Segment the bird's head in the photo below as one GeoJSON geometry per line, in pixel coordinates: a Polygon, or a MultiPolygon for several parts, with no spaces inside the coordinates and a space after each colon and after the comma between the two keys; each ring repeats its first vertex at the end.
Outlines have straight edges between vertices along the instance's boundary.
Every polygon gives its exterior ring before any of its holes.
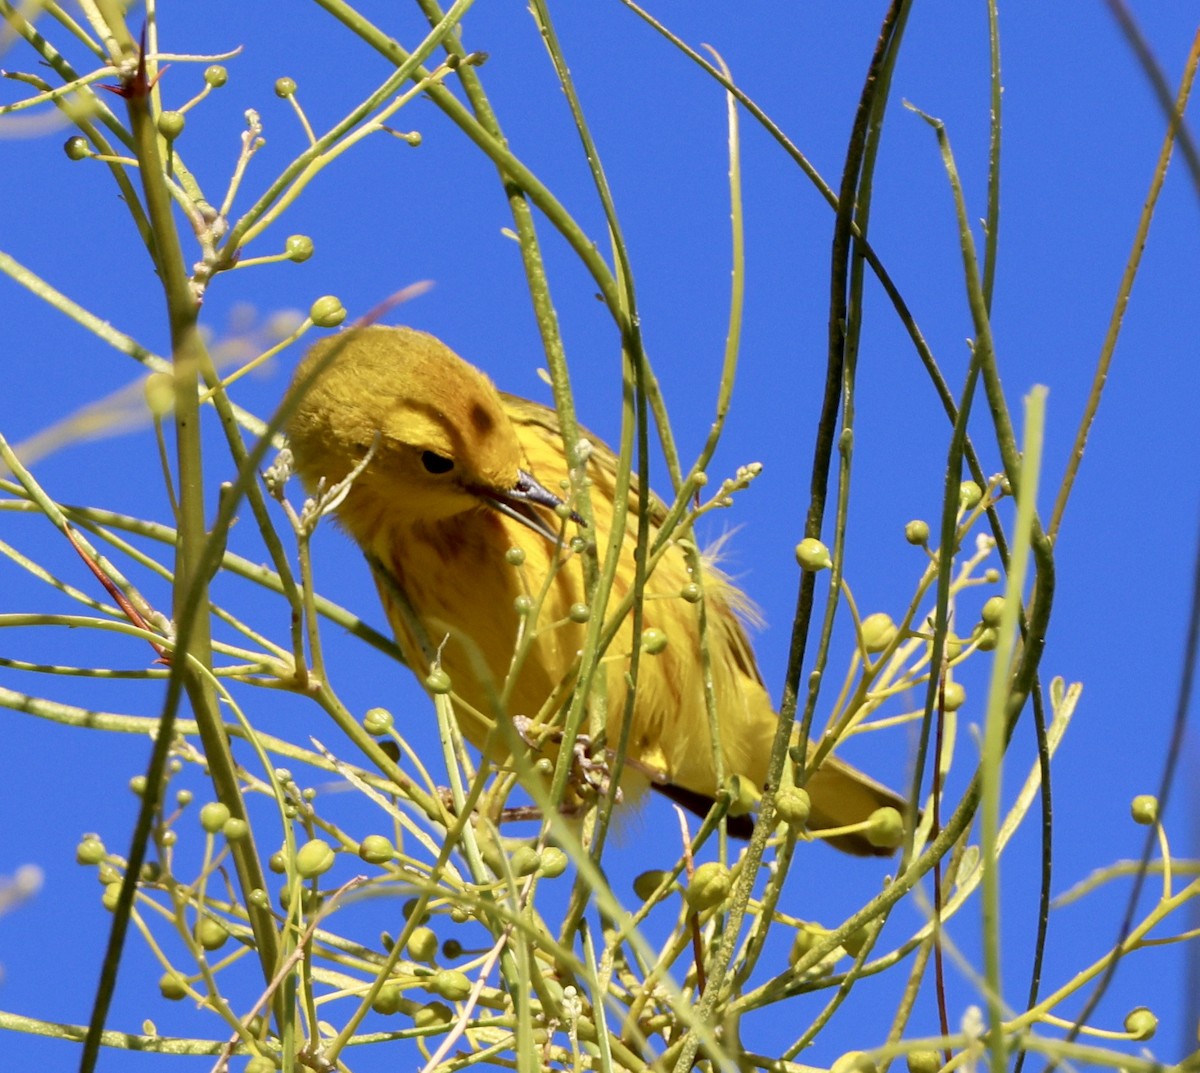
{"type": "Polygon", "coordinates": [[[432,336],[409,328],[373,326],[351,329],[320,341],[311,348],[296,371],[291,390],[300,396],[286,427],[299,475],[310,491],[323,476],[328,486],[345,478],[375,446],[370,461],[356,479],[347,504],[383,501],[392,515],[414,520],[436,521],[488,505],[547,535],[553,535],[544,516],[534,506],[554,509],[561,501],[530,476],[517,435],[491,380],[432,336]]]}

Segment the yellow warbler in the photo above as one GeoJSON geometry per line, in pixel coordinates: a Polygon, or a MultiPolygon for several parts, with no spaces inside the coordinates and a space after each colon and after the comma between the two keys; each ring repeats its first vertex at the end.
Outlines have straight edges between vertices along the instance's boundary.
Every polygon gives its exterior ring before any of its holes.
{"type": "MultiPolygon", "coordinates": [[[[422,677],[439,668],[449,678],[455,715],[466,739],[501,763],[512,735],[491,734],[500,697],[502,718],[523,715],[545,726],[569,697],[586,629],[584,565],[560,533],[576,531],[604,551],[612,523],[617,459],[594,439],[587,467],[596,531],[579,528],[554,490],[571,488],[555,412],[528,400],[500,393],[486,376],[432,336],[407,328],[373,326],[351,329],[315,344],[295,373],[298,385],[328,356],[328,364],[299,399],[287,428],[297,470],[308,489],[342,481],[367,458],[336,511],[340,522],[373,563],[388,618],[409,665],[422,677]],[[411,616],[438,651],[436,668],[413,628],[411,616]],[[523,659],[513,660],[519,642],[527,646],[523,659]]],[[[682,548],[671,544],[646,581],[641,657],[621,788],[635,793],[648,783],[702,815],[719,792],[704,695],[698,622],[689,567],[682,548]]],[[[703,587],[723,771],[762,787],[778,720],[735,611],[749,602],[719,571],[706,567],[703,587]]],[[[832,756],[807,779],[812,830],[862,823],[883,805],[905,810],[902,798],[832,756]]],[[[604,656],[608,704],[607,743],[620,742],[632,639],[632,615],[626,615],[604,656]]],[[[615,606],[633,585],[637,512],[631,503],[611,604],[615,606]]],[[[831,838],[837,847],[856,854],[888,853],[857,832],[831,838]]],[[[651,501],[651,541],[663,519],[662,503],[651,501]]],[[[749,820],[730,821],[734,833],[747,834],[749,820]]]]}

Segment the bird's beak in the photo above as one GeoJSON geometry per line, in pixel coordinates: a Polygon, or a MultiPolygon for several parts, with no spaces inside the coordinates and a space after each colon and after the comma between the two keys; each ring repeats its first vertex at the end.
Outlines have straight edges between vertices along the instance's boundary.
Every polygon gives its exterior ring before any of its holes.
{"type": "MultiPolygon", "coordinates": [[[[492,507],[506,516],[524,525],[552,541],[558,541],[560,533],[550,527],[545,517],[535,508],[540,507],[553,511],[563,506],[563,500],[540,484],[532,475],[519,469],[517,481],[511,489],[500,491],[492,489],[478,490],[478,494],[492,507]]],[[[575,512],[571,512],[570,518],[580,524],[584,524],[582,518],[575,512]]]]}

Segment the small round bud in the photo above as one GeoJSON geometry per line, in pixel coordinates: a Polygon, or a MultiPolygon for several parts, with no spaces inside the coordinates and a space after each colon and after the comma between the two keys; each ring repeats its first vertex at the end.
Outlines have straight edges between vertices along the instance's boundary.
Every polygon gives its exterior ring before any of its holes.
{"type": "Polygon", "coordinates": [[[661,654],[668,645],[667,635],[660,629],[652,627],[643,630],[641,640],[642,649],[647,654],[653,656],[661,654]]]}
{"type": "Polygon", "coordinates": [[[119,898],[122,884],[120,880],[107,883],[102,894],[102,904],[107,911],[115,911],[119,898]]]}
{"type": "Polygon", "coordinates": [[[796,547],[795,553],[798,562],[803,571],[816,572],[832,567],[832,562],[828,549],[824,543],[817,539],[812,537],[803,539],[796,547]]]}
{"type": "Polygon", "coordinates": [[[327,872],[333,865],[335,858],[335,853],[332,847],[322,839],[312,839],[299,848],[296,855],[295,864],[297,874],[303,878],[314,878],[327,872]]]}
{"type": "Polygon", "coordinates": [[[227,929],[223,922],[213,917],[206,916],[197,922],[194,933],[195,940],[204,950],[211,951],[219,949],[228,940],[229,934],[227,929]]]}
{"type": "Polygon", "coordinates": [[[1143,794],[1135,797],[1131,803],[1131,814],[1134,821],[1140,825],[1148,826],[1154,824],[1158,821],[1159,807],[1158,799],[1153,795],[1143,794]]]}
{"type": "Polygon", "coordinates": [[[862,622],[862,632],[864,649],[869,653],[875,654],[886,650],[894,641],[897,635],[897,627],[889,615],[884,612],[877,612],[866,617],[862,622]]]}
{"type": "Polygon", "coordinates": [[[186,981],[177,973],[172,971],[164,974],[159,981],[159,989],[163,998],[173,1001],[180,1001],[188,995],[186,981]]]}
{"type": "Polygon", "coordinates": [[[701,588],[697,583],[692,582],[683,586],[680,592],[681,598],[690,603],[695,603],[699,602],[703,594],[701,588]]]}
{"type": "Polygon", "coordinates": [[[802,924],[797,930],[789,953],[789,965],[795,966],[814,947],[818,940],[828,933],[824,929],[812,924],[802,924]]]}
{"type": "Polygon", "coordinates": [[[869,818],[865,832],[865,836],[872,846],[885,849],[894,849],[900,845],[904,836],[904,827],[902,818],[898,810],[890,806],[885,806],[875,810],[869,818]]]}
{"type": "Polygon", "coordinates": [[[852,930],[843,938],[842,943],[843,948],[850,957],[857,958],[862,951],[866,943],[868,936],[867,930],[861,927],[852,930]]]}
{"type": "Polygon", "coordinates": [[[270,905],[270,899],[266,890],[260,887],[256,887],[251,890],[247,896],[247,903],[259,909],[267,909],[270,905]]]}
{"type": "Polygon", "coordinates": [[[447,939],[442,946],[442,952],[444,957],[451,959],[455,959],[461,957],[463,953],[463,949],[462,945],[458,940],[452,939],[447,939]]]}
{"type": "Polygon", "coordinates": [[[568,612],[568,617],[570,621],[580,624],[587,622],[590,616],[590,608],[586,603],[578,602],[571,605],[568,612]]]}
{"type": "Polygon", "coordinates": [[[384,835],[367,835],[359,845],[358,854],[361,859],[368,863],[379,865],[389,862],[395,856],[395,849],[391,841],[384,835]]]}
{"type": "Polygon", "coordinates": [[[155,861],[148,861],[143,863],[139,873],[139,882],[147,884],[151,884],[158,883],[161,879],[163,874],[161,864],[155,861]]]}
{"type": "Polygon", "coordinates": [[[532,612],[534,605],[534,601],[532,597],[527,594],[521,594],[516,597],[513,602],[514,609],[519,616],[524,617],[528,616],[532,612]]]}
{"type": "Polygon", "coordinates": [[[470,914],[469,910],[457,905],[451,908],[449,912],[449,916],[452,922],[460,925],[466,923],[470,918],[470,914]]]}
{"type": "Polygon", "coordinates": [[[942,1066],[941,1056],[935,1050],[915,1050],[908,1054],[906,1060],[909,1073],[936,1073],[942,1066]]]}
{"type": "Polygon", "coordinates": [[[312,239],[306,235],[290,235],[285,242],[285,250],[291,262],[300,263],[306,261],[313,255],[314,245],[312,239]]]}
{"type": "Polygon", "coordinates": [[[392,713],[387,709],[380,707],[375,707],[367,711],[363,718],[363,727],[370,734],[374,736],[381,736],[390,732],[394,724],[392,713]]]}
{"type": "Polygon", "coordinates": [[[173,410],[175,399],[175,392],[173,375],[166,373],[154,373],[147,377],[144,386],[144,398],[152,416],[156,418],[163,418],[173,410]]]}
{"type": "Polygon", "coordinates": [[[471,990],[471,982],[465,974],[457,970],[443,969],[436,973],[425,982],[427,989],[443,998],[453,1001],[460,1001],[468,997],[471,990]]]}
{"type": "Polygon", "coordinates": [[[434,666],[424,680],[425,685],[429,692],[438,695],[448,694],[452,687],[451,679],[447,672],[439,666],[434,666]]]}
{"type": "Polygon", "coordinates": [[[106,849],[102,841],[95,835],[86,835],[78,844],[76,850],[76,862],[81,865],[97,865],[106,857],[106,849]]]}
{"type": "Polygon", "coordinates": [[[244,820],[236,817],[228,819],[221,829],[223,834],[227,841],[234,842],[239,841],[247,837],[249,833],[249,824],[244,820]]]}
{"type": "Polygon", "coordinates": [[[986,583],[993,584],[999,583],[1000,578],[1000,571],[994,568],[990,568],[984,572],[983,578],[986,583]]]}
{"type": "Polygon", "coordinates": [[[176,791],[176,803],[179,808],[184,808],[191,804],[194,799],[194,794],[192,790],[184,788],[176,791]]]}
{"type": "Polygon", "coordinates": [[[849,1051],[837,1059],[831,1066],[830,1073],[877,1073],[879,1067],[868,1055],[860,1051],[849,1051]]]}
{"type": "Polygon", "coordinates": [[[129,789],[137,796],[142,796],[145,792],[147,784],[145,775],[135,775],[129,781],[129,789]]]}
{"type": "Polygon", "coordinates": [[[534,769],[537,774],[544,777],[549,777],[553,775],[554,771],[554,762],[547,757],[541,757],[535,762],[534,769]]]}
{"type": "Polygon", "coordinates": [[[1140,1042],[1148,1041],[1155,1035],[1158,1025],[1158,1018],[1145,1006],[1134,1008],[1126,1017],[1124,1021],[1124,1027],[1133,1040],[1140,1042]]]}
{"type": "Polygon", "coordinates": [[[524,550],[516,545],[507,549],[505,553],[505,560],[508,565],[515,567],[519,567],[523,565],[526,559],[526,554],[524,550]]]}
{"type": "Polygon", "coordinates": [[[524,845],[517,848],[511,856],[511,865],[514,875],[518,877],[524,877],[534,874],[540,866],[540,856],[534,847],[528,845],[524,845]]]}
{"type": "Polygon", "coordinates": [[[221,830],[226,822],[231,818],[229,808],[221,802],[214,801],[204,805],[199,814],[200,824],[207,833],[213,834],[221,830]]]}
{"type": "Polygon", "coordinates": [[[174,141],[183,131],[186,119],[183,113],[176,111],[166,111],[159,114],[156,121],[156,126],[160,135],[169,142],[174,141]]]}
{"type": "Polygon", "coordinates": [[[161,834],[160,839],[161,845],[165,848],[170,848],[177,844],[178,839],[178,835],[176,831],[172,829],[168,829],[161,834]]]}
{"type": "Polygon", "coordinates": [[[999,641],[999,633],[997,629],[990,627],[980,630],[975,640],[976,648],[980,651],[988,652],[992,651],[996,648],[999,641]]]}
{"type": "Polygon", "coordinates": [[[297,89],[297,85],[293,78],[287,77],[281,77],[274,82],[274,91],[279,98],[286,99],[294,95],[297,89]]]}
{"type": "Polygon", "coordinates": [[[559,848],[552,846],[544,848],[540,855],[541,859],[540,871],[543,877],[552,879],[560,876],[566,871],[569,861],[567,854],[559,848]]]}
{"type": "Polygon", "coordinates": [[[97,879],[100,884],[105,885],[114,882],[119,882],[122,878],[122,873],[106,860],[99,863],[97,870],[97,879]]]}
{"type": "Polygon", "coordinates": [[[287,869],[287,859],[284,851],[280,850],[273,854],[268,859],[268,868],[272,873],[281,875],[286,873],[287,869]]]}
{"type": "Polygon", "coordinates": [[[694,911],[700,912],[720,904],[727,898],[733,882],[728,868],[719,862],[706,862],[696,869],[684,893],[685,900],[694,911]]]}
{"type": "Polygon", "coordinates": [[[915,546],[923,546],[927,544],[930,536],[930,529],[928,523],[919,519],[913,519],[906,524],[904,531],[907,542],[915,546]]]}
{"type": "Polygon", "coordinates": [[[403,996],[399,985],[393,984],[387,984],[379,990],[371,1004],[373,1012],[385,1016],[395,1014],[398,1010],[403,996]]]}
{"type": "Polygon", "coordinates": [[[407,942],[407,950],[409,957],[415,961],[433,963],[436,958],[440,944],[436,933],[430,928],[422,926],[414,929],[407,942]]]}
{"type": "Polygon", "coordinates": [[[802,831],[806,827],[811,811],[811,800],[806,790],[796,787],[788,787],[778,793],[775,800],[776,815],[779,821],[795,831],[802,831]]]}
{"type": "MultiPolygon", "coordinates": [[[[415,897],[406,900],[402,906],[402,914],[406,920],[410,920],[417,909],[421,899],[415,897]]],[[[432,917],[428,910],[423,910],[419,920],[417,921],[418,925],[426,925],[432,917]]]]}
{"type": "Polygon", "coordinates": [[[223,65],[215,64],[207,67],[203,74],[204,79],[207,84],[214,88],[221,88],[228,82],[228,74],[227,70],[223,65]]]}
{"type": "Polygon", "coordinates": [[[273,1059],[266,1055],[253,1055],[242,1068],[242,1073],[275,1073],[277,1067],[273,1059]]]}
{"type": "Polygon", "coordinates": [[[761,801],[761,793],[758,787],[747,777],[735,774],[728,777],[725,781],[725,792],[729,795],[730,801],[728,815],[735,817],[746,816],[757,809],[761,801]]]}
{"type": "Polygon", "coordinates": [[[67,139],[63,147],[65,153],[71,161],[76,161],[84,159],[92,155],[91,149],[86,139],[78,134],[67,139]]]}
{"type": "Polygon", "coordinates": [[[966,693],[964,688],[960,683],[951,681],[945,684],[943,692],[945,711],[949,712],[958,710],[965,703],[966,693]]]}
{"type": "Polygon", "coordinates": [[[418,1008],[412,1015],[414,1028],[423,1029],[429,1029],[449,1025],[453,1017],[451,1009],[442,1002],[430,1002],[418,1008]]]}
{"type": "Polygon", "coordinates": [[[339,326],[344,320],[347,314],[341,302],[336,296],[326,295],[314,301],[309,310],[309,317],[317,327],[332,328],[339,326]]]}
{"type": "Polygon", "coordinates": [[[960,484],[960,505],[967,510],[972,510],[981,502],[983,495],[982,489],[975,481],[965,481],[960,484]]]}
{"type": "Polygon", "coordinates": [[[986,627],[998,627],[1002,619],[1005,607],[1005,600],[1003,596],[993,596],[986,601],[981,610],[981,620],[986,627]]]}
{"type": "Polygon", "coordinates": [[[643,902],[649,901],[668,873],[660,869],[652,869],[639,874],[633,881],[633,890],[636,897],[643,902]]]}

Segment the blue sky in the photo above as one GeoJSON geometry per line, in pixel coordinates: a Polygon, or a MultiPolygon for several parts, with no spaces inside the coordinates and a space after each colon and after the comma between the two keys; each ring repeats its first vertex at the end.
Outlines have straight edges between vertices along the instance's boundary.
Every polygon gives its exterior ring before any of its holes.
{"type": "MultiPolygon", "coordinates": [[[[1043,674],[1084,682],[1083,700],[1056,764],[1055,893],[1141,849],[1145,831],[1128,820],[1129,799],[1157,788],[1174,710],[1196,534],[1198,196],[1182,168],[1171,168],[1058,551],[1058,589],[1043,674]]],[[[1104,5],[1012,5],[1001,12],[1005,96],[1000,258],[992,316],[1001,372],[1012,410],[1035,383],[1049,387],[1043,511],[1062,475],[1166,123],[1104,5]]],[[[202,318],[217,339],[334,293],[355,317],[406,284],[431,279],[433,289],[389,318],[435,333],[510,391],[550,402],[536,371],[544,362],[505,202],[493,168],[427,100],[414,101],[393,122],[423,135],[419,149],[380,135],[368,139],[323,173],[248,255],[275,253],[294,232],[313,237],[311,260],[240,270],[212,284],[202,318]]],[[[721,89],[620,4],[556,5],[556,24],[609,179],[630,251],[646,342],[685,458],[700,448],[709,429],[726,329],[730,255],[725,106],[721,89]]],[[[797,577],[792,549],[802,533],[812,433],[824,372],[832,211],[760,127],[742,116],[748,293],[737,392],[712,475],[761,460],[764,474],[708,532],[736,529],[728,565],[767,619],[754,641],[765,680],[779,696],[797,577]]],[[[95,830],[122,853],[136,804],[125,783],[145,765],[146,742],[68,730],[4,710],[6,748],[0,754],[0,875],[34,862],[47,874],[41,895],[0,922],[0,1009],[72,1022],[84,1021],[109,921],[92,875],[72,863],[78,835],[95,830]]],[[[952,386],[962,383],[972,331],[949,188],[932,131],[902,100],[946,121],[973,220],[985,213],[988,86],[987,22],[984,6],[935,2],[916,6],[897,68],[875,179],[871,241],[907,300],[952,386]]],[[[216,3],[159,7],[163,51],[212,54],[242,46],[224,86],[190,114],[180,150],[212,201],[221,199],[249,107],[261,113],[267,143],[251,164],[236,208],[245,208],[305,143],[291,110],[271,89],[278,76],[293,76],[313,127],[324,129],[387,75],[388,67],[316,6],[216,3]]],[[[949,428],[912,349],[878,285],[867,283],[847,572],[860,608],[900,613],[924,564],[901,531],[911,517],[936,518],[949,428]]],[[[0,220],[0,249],[157,353],[168,349],[161,291],[104,166],[64,156],[65,129],[0,129],[7,194],[0,220]]],[[[737,80],[836,187],[853,112],[882,12],[882,5],[760,3],[738,7],[701,0],[656,11],[686,42],[718,48],[737,80]]],[[[481,74],[511,145],[606,252],[604,226],[567,109],[532,21],[521,5],[478,5],[465,21],[464,44],[490,54],[481,74]]],[[[140,369],[13,283],[0,277],[0,344],[5,378],[0,431],[15,444],[138,379],[140,369]]],[[[619,338],[573,254],[543,221],[540,227],[582,421],[613,439],[620,422],[619,338]]],[[[38,462],[35,475],[55,498],[165,519],[167,511],[151,429],[144,423],[123,436],[70,445],[38,462]]],[[[1153,1052],[1171,1062],[1195,1046],[1196,1011],[1184,1009],[1185,956],[1173,946],[1142,952],[1122,968],[1096,1022],[1115,1029],[1130,1007],[1149,1004],[1162,1021],[1153,1052]]],[[[434,748],[433,714],[407,673],[327,630],[333,681],[355,711],[381,702],[404,715],[413,740],[434,748]]],[[[1128,889],[1121,880],[1053,915],[1045,990],[1057,987],[1113,943],[1128,889]]],[[[1037,826],[1030,821],[1004,861],[1007,998],[1023,1003],[1036,904],[1037,826]]],[[[820,882],[797,883],[795,913],[834,922],[878,888],[883,869],[810,849],[820,882]]],[[[6,629],[0,654],[42,662],[101,661],[141,668],[147,655],[124,640],[6,629]]],[[[157,684],[60,681],[0,668],[0,685],[112,711],[155,712],[157,684]]],[[[332,526],[315,543],[320,590],[383,627],[366,566],[332,526]]],[[[158,977],[135,938],[111,1024],[134,1031],[149,1016],[165,1031],[189,1032],[187,1012],[161,1004],[142,982],[158,977]]],[[[1135,11],[1174,87],[1196,28],[1190,5],[1164,2],[1135,11]]],[[[44,521],[1,513],[0,536],[85,589],[93,583],[44,521]]],[[[1167,823],[1174,854],[1195,856],[1194,745],[1187,746],[1167,823]]],[[[673,854],[674,819],[660,802],[623,822],[630,857],[673,854]]],[[[71,609],[11,563],[0,559],[0,612],[71,609]]],[[[333,732],[298,702],[254,695],[266,728],[300,739],[333,732]]],[[[278,402],[299,350],[237,386],[234,401],[264,415],[278,402]]],[[[905,777],[905,738],[857,741],[846,755],[893,784],[905,777]]],[[[65,1069],[75,1061],[65,1045],[13,1036],[4,1041],[14,1065],[65,1069]]],[[[362,10],[411,47],[423,30],[418,10],[367,2],[362,10]]],[[[176,62],[162,79],[163,98],[175,108],[200,90],[202,65],[176,62]]],[[[880,1042],[836,1021],[807,1061],[827,1065],[843,1049],[880,1042]]],[[[968,688],[959,748],[969,750],[987,669],[981,660],[968,688]]],[[[977,906],[955,920],[950,935],[978,965],[977,906]]],[[[980,996],[972,980],[950,970],[951,1024],[980,996]]],[[[1028,719],[1016,734],[1009,789],[1031,762],[1028,719]]],[[[254,608],[260,627],[279,636],[286,625],[283,606],[254,608]]],[[[248,518],[231,539],[242,555],[262,560],[248,518]]],[[[232,474],[211,428],[211,488],[232,474]]],[[[18,43],[0,60],[6,69],[33,70],[34,57],[18,43]]],[[[102,1069],[149,1068],[155,1059],[108,1055],[102,1069]]],[[[353,1069],[393,1068],[394,1056],[355,1056],[353,1069]]],[[[976,420],[988,472],[999,464],[976,420]]],[[[928,1003],[913,1031],[936,1030],[928,1003]]],[[[164,586],[148,582],[151,598],[169,604],[164,586]]]]}

